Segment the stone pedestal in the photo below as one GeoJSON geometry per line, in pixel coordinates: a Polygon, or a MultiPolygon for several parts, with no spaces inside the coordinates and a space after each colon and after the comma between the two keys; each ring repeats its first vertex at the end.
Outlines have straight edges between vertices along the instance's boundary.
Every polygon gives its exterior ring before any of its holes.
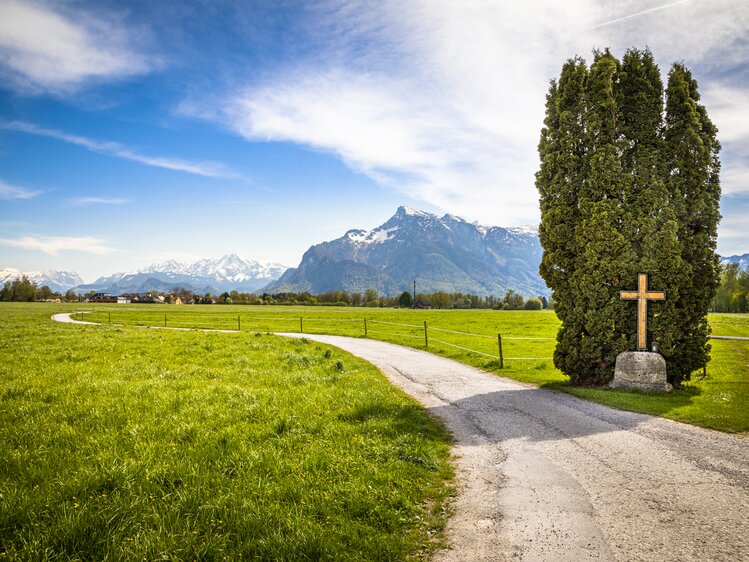
{"type": "Polygon", "coordinates": [[[610,384],[610,388],[638,389],[647,392],[656,392],[663,393],[672,391],[672,385],[667,382],[666,367],[666,360],[659,353],[637,351],[639,352],[624,352],[617,355],[614,378],[610,384]]]}

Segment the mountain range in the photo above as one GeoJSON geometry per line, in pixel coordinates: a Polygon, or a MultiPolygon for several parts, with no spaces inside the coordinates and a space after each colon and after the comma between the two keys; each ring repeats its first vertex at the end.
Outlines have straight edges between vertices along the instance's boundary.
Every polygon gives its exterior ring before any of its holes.
{"type": "Polygon", "coordinates": [[[201,294],[208,292],[215,294],[233,290],[244,292],[254,292],[277,278],[288,268],[280,263],[260,262],[243,258],[236,254],[229,254],[217,259],[202,259],[190,264],[183,263],[173,260],[155,264],[131,273],[119,273],[97,279],[94,283],[77,285],[74,289],[77,293],[84,293],[89,291],[106,292],[114,294],[131,293],[140,293],[149,291],[170,292],[178,288],[182,288],[201,294]]]}
{"type": "Polygon", "coordinates": [[[401,206],[392,218],[373,230],[350,230],[339,238],[312,246],[304,255],[298,267],[287,270],[278,281],[269,284],[263,291],[271,293],[308,291],[313,294],[335,290],[358,292],[371,288],[391,296],[410,289],[415,279],[419,292],[456,291],[485,295],[501,295],[511,288],[526,296],[549,295],[549,290],[537,272],[542,253],[536,227],[503,228],[483,226],[449,214],[441,216],[401,206]]]}
{"type": "Polygon", "coordinates": [[[13,281],[25,276],[33,283],[40,287],[47,285],[52,291],[64,293],[69,289],[74,287],[83,283],[83,281],[77,273],[65,271],[56,271],[52,270],[40,272],[23,272],[17,269],[9,268],[0,269],[0,286],[8,281],[13,281]]]}
{"type": "MultiPolygon", "coordinates": [[[[55,291],[64,292],[71,289],[80,294],[91,291],[119,294],[151,291],[170,292],[181,287],[199,294],[229,291],[278,293],[307,291],[314,294],[337,290],[356,292],[374,289],[382,294],[395,295],[412,288],[415,280],[419,292],[447,291],[500,296],[511,288],[525,296],[549,296],[549,290],[537,272],[542,253],[536,226],[507,228],[480,225],[449,214],[440,216],[406,207],[399,207],[395,214],[383,224],[371,230],[351,229],[339,238],[314,245],[306,251],[298,267],[289,268],[278,263],[263,263],[231,254],[215,259],[202,259],[190,264],[172,260],[152,265],[134,272],[113,274],[86,285],[74,271],[23,272],[9,268],[0,270],[0,284],[25,275],[38,286],[47,285],[55,291]]],[[[749,270],[749,254],[722,257],[722,263],[737,263],[742,270],[749,270]]]]}

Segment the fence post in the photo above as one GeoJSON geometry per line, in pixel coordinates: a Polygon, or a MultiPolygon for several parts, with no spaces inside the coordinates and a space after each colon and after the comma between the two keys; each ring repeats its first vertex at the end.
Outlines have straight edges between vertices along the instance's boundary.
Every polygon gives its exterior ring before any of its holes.
{"type": "Polygon", "coordinates": [[[111,311],[109,314],[109,322],[111,325],[111,311]]]}
{"type": "Polygon", "coordinates": [[[241,324],[240,315],[237,316],[238,327],[238,331],[241,331],[241,324]]]}
{"type": "Polygon", "coordinates": [[[300,317],[300,333],[303,333],[303,319],[304,318],[300,317]]]}
{"type": "Polygon", "coordinates": [[[500,369],[503,369],[503,356],[502,341],[501,334],[497,334],[498,347],[499,355],[500,369]]]}
{"type": "Polygon", "coordinates": [[[167,314],[164,314],[164,327],[167,327],[167,314]]]}
{"type": "Polygon", "coordinates": [[[364,334],[366,338],[368,334],[367,327],[367,320],[368,319],[364,318],[364,334]]]}
{"type": "Polygon", "coordinates": [[[425,319],[424,322],[424,330],[425,344],[425,348],[429,349],[428,348],[428,342],[427,323],[425,319]]]}

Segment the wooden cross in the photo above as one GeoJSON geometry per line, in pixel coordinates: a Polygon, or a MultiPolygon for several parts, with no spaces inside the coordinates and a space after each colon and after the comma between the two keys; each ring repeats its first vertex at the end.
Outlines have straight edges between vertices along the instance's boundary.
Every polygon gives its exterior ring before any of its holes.
{"type": "Polygon", "coordinates": [[[647,351],[647,304],[649,300],[662,301],[666,299],[666,293],[662,291],[648,291],[648,275],[644,273],[640,273],[638,277],[638,291],[620,291],[620,298],[623,300],[638,300],[637,341],[638,351],[647,351]]]}

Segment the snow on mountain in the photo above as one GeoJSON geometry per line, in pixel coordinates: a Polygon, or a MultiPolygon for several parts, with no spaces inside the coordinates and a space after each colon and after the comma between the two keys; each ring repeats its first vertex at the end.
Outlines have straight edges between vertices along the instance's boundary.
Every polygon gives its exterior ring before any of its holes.
{"type": "Polygon", "coordinates": [[[0,269],[0,283],[4,284],[6,282],[15,280],[25,276],[33,283],[39,287],[47,286],[54,291],[59,292],[64,292],[71,288],[83,283],[83,281],[78,274],[74,272],[51,270],[39,272],[25,272],[12,268],[0,269]]]}
{"type": "Polygon", "coordinates": [[[77,292],[85,292],[91,290],[109,292],[114,294],[143,292],[152,290],[166,292],[179,288],[184,288],[199,293],[209,292],[214,293],[235,290],[246,292],[254,291],[277,279],[286,271],[287,267],[276,262],[260,262],[243,258],[234,253],[215,259],[205,258],[192,263],[185,263],[173,260],[153,264],[131,273],[118,273],[98,279],[93,283],[76,287],[77,292]]]}
{"type": "Polygon", "coordinates": [[[733,263],[738,264],[740,270],[749,270],[749,253],[746,254],[730,256],[721,258],[721,263],[725,265],[726,264],[733,263]]]}
{"type": "Polygon", "coordinates": [[[501,295],[511,288],[527,296],[547,295],[549,290],[537,272],[542,253],[536,227],[506,228],[480,225],[450,214],[441,217],[427,212],[400,206],[395,214],[383,224],[371,230],[351,229],[340,238],[314,245],[305,253],[299,266],[289,270],[278,280],[265,287],[266,292],[301,291],[316,293],[338,290],[359,292],[372,288],[382,293],[393,295],[409,289],[415,279],[421,291],[458,291],[479,294],[501,295]]]}

